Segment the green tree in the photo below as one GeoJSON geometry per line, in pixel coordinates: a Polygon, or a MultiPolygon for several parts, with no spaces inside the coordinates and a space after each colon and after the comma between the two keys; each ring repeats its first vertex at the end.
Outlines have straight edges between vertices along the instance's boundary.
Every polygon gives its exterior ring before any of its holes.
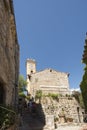
{"type": "Polygon", "coordinates": [[[84,72],[84,74],[82,78],[82,83],[81,81],[80,87],[82,94],[84,105],[86,113],[87,111],[87,34],[86,36],[84,50],[82,60],[82,61],[85,65],[84,72]]]}
{"type": "MultiPolygon", "coordinates": [[[[81,90],[84,104],[86,113],[87,111],[87,71],[86,68],[83,76],[82,81],[80,85],[81,90]]],[[[87,69],[87,64],[86,67],[87,69]]]]}
{"type": "Polygon", "coordinates": [[[82,108],[84,108],[83,97],[82,98],[82,93],[78,91],[73,91],[72,97],[73,95],[78,102],[82,108]]]}
{"type": "Polygon", "coordinates": [[[19,89],[19,93],[23,92],[24,88],[26,90],[27,81],[25,80],[23,75],[19,75],[19,80],[18,85],[19,89]]]}

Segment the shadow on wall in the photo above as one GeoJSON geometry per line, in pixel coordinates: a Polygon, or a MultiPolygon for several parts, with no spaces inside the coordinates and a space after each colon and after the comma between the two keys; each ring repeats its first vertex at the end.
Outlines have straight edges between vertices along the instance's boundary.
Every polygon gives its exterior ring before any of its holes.
{"type": "Polygon", "coordinates": [[[5,103],[5,92],[3,83],[0,83],[0,105],[6,104],[5,103]]]}
{"type": "MultiPolygon", "coordinates": [[[[19,106],[19,109],[18,110],[22,118],[24,123],[22,123],[27,125],[29,129],[34,130],[32,129],[37,130],[43,130],[45,125],[45,117],[43,109],[41,104],[40,103],[32,102],[32,105],[29,104],[31,104],[30,100],[28,104],[27,105],[26,101],[23,100],[21,103],[22,103],[20,107],[20,104],[19,102],[19,104],[20,108],[19,106]]],[[[25,129],[27,129],[26,127],[25,129]]]]}
{"type": "Polygon", "coordinates": [[[46,124],[45,116],[41,103],[40,103],[38,104],[37,105],[37,114],[38,118],[43,124],[44,127],[46,124]]]}

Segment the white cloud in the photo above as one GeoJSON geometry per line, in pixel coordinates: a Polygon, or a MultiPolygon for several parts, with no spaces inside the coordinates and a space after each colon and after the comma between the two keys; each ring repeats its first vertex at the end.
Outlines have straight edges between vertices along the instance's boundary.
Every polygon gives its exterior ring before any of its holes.
{"type": "Polygon", "coordinates": [[[73,88],[71,89],[69,90],[71,91],[80,91],[80,88],[73,88]]]}

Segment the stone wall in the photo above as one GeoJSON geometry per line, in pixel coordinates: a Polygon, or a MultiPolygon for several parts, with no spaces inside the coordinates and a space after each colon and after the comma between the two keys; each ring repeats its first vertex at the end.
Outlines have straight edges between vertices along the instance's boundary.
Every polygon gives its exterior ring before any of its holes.
{"type": "MultiPolygon", "coordinates": [[[[70,124],[78,123],[83,123],[83,116],[82,112],[83,112],[79,104],[74,97],[59,97],[59,100],[53,100],[50,96],[50,98],[45,96],[44,97],[43,96],[41,101],[42,109],[42,114],[43,120],[45,117],[45,124],[46,124],[45,128],[49,128],[51,127],[51,123],[50,125],[49,120],[50,122],[54,122],[54,127],[58,127],[59,123],[61,125],[68,124],[72,123],[70,124]],[[79,112],[78,110],[79,107],[79,112]],[[44,112],[44,117],[43,115],[44,112]]],[[[40,111],[39,114],[41,114],[40,111]]],[[[53,127],[53,124],[52,125],[53,127]]]]}
{"type": "Polygon", "coordinates": [[[51,69],[45,69],[45,70],[31,74],[30,84],[31,92],[33,95],[36,91],[37,90],[42,90],[44,94],[45,93],[54,93],[67,94],[65,93],[69,94],[69,86],[68,77],[68,73],[59,72],[51,69]]]}
{"type": "Polygon", "coordinates": [[[15,105],[17,98],[16,100],[17,94],[18,79],[19,67],[19,47],[17,39],[16,29],[14,13],[12,0],[0,0],[0,88],[4,88],[2,90],[4,91],[0,92],[1,100],[3,100],[3,104],[4,103],[7,105],[15,105]]]}

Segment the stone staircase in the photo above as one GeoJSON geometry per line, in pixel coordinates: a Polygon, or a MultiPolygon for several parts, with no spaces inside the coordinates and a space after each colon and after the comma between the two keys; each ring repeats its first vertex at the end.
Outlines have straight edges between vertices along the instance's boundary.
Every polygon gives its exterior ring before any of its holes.
{"type": "Polygon", "coordinates": [[[24,109],[23,108],[22,114],[21,118],[20,116],[21,124],[19,127],[19,130],[43,130],[44,124],[41,119],[38,115],[38,113],[35,114],[37,115],[32,115],[32,112],[31,114],[28,108],[24,109]]]}
{"type": "Polygon", "coordinates": [[[39,120],[45,125],[45,116],[44,109],[43,109],[41,104],[37,104],[37,115],[39,120]]]}
{"type": "MultiPolygon", "coordinates": [[[[55,129],[55,123],[54,118],[56,117],[61,118],[58,116],[62,113],[60,112],[64,112],[64,114],[67,118],[71,117],[69,118],[73,118],[73,122],[70,123],[74,123],[72,124],[80,122],[78,120],[77,107],[79,106],[79,115],[82,112],[80,107],[79,105],[76,101],[76,100],[72,98],[73,99],[63,98],[64,97],[60,98],[59,99],[58,101],[52,100],[48,102],[50,103],[45,103],[47,104],[41,102],[41,104],[39,103],[37,103],[37,111],[36,116],[33,117],[30,113],[28,107],[25,111],[25,109],[23,109],[22,118],[21,117],[22,121],[22,124],[19,129],[20,130],[49,130],[51,127],[52,129],[53,130],[55,129]]],[[[61,124],[66,124],[67,126],[69,122],[67,123],[66,121],[65,123],[59,120],[56,123],[58,127],[56,128],[59,128],[59,124],[61,128],[61,124]]]]}

